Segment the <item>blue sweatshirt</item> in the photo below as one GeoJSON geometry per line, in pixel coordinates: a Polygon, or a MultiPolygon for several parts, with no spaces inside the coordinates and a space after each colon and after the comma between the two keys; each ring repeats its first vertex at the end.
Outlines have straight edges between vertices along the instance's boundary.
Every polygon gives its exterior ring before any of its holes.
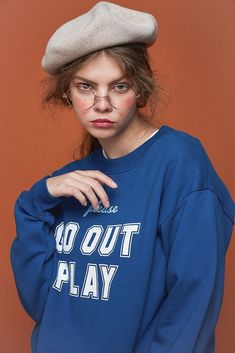
{"type": "Polygon", "coordinates": [[[163,124],[159,131],[133,151],[118,158],[106,159],[100,147],[85,158],[70,163],[37,181],[30,189],[20,193],[15,204],[16,235],[11,248],[11,260],[19,297],[24,308],[36,322],[32,333],[31,342],[33,353],[213,353],[215,349],[215,329],[223,299],[225,259],[234,223],[234,202],[225,185],[215,170],[200,140],[190,134],[163,124]],[[99,170],[112,178],[119,186],[115,189],[102,184],[109,197],[111,207],[105,208],[100,201],[98,211],[89,203],[85,207],[74,197],[53,197],[46,187],[46,178],[78,170],[99,170]]]}

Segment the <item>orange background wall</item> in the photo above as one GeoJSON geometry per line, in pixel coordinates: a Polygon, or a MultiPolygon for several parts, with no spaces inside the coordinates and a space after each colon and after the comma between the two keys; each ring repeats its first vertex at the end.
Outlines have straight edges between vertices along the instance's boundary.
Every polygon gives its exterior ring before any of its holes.
{"type": "MultiPolygon", "coordinates": [[[[0,61],[1,137],[0,141],[1,167],[1,196],[0,211],[1,235],[0,278],[1,282],[0,303],[0,353],[30,353],[29,343],[33,322],[22,309],[17,296],[9,259],[9,249],[15,234],[13,208],[16,197],[23,190],[28,188],[40,178],[72,160],[72,153],[80,139],[81,129],[73,113],[59,110],[42,112],[40,108],[40,82],[45,76],[40,64],[44,49],[49,37],[58,26],[86,11],[96,3],[92,1],[80,2],[76,0],[42,0],[38,1],[26,0],[0,1],[0,34],[1,52],[0,61]]],[[[218,173],[224,181],[234,198],[235,194],[234,175],[234,117],[235,113],[234,96],[235,73],[234,66],[235,61],[234,20],[235,2],[230,0],[180,0],[122,1],[116,0],[118,4],[155,14],[158,20],[160,30],[157,44],[152,47],[150,51],[154,64],[154,68],[159,71],[161,83],[165,90],[165,98],[160,117],[161,122],[186,131],[198,137],[203,144],[218,173]]],[[[235,323],[235,272],[232,265],[235,258],[235,241],[233,237],[227,255],[224,300],[217,328],[217,346],[216,353],[235,353],[234,329],[235,323]]]]}

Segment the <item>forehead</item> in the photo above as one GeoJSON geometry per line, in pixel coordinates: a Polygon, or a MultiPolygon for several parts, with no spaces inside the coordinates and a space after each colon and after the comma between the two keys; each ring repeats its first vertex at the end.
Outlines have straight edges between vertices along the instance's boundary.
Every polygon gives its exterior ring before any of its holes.
{"type": "Polygon", "coordinates": [[[104,52],[102,52],[97,56],[88,58],[86,61],[84,61],[74,73],[73,77],[80,76],[85,77],[94,81],[99,80],[97,81],[109,79],[111,80],[116,78],[117,77],[125,75],[125,73],[124,69],[120,63],[114,58],[108,55],[104,52]]]}

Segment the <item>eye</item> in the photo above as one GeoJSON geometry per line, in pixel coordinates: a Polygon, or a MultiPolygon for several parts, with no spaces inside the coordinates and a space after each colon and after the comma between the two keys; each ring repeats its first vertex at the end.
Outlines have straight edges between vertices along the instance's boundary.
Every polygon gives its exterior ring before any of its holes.
{"type": "Polygon", "coordinates": [[[130,87],[129,88],[129,84],[125,83],[118,83],[111,89],[117,92],[118,93],[124,93],[128,91],[130,87]]]}
{"type": "Polygon", "coordinates": [[[89,84],[87,83],[79,83],[75,85],[77,89],[82,90],[89,90],[93,87],[89,84]]]}

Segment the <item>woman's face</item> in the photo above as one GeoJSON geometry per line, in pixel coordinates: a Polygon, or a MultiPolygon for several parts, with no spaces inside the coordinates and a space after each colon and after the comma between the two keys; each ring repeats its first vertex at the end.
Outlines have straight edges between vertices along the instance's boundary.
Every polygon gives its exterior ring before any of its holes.
{"type": "MultiPolygon", "coordinates": [[[[128,89],[128,83],[131,87],[131,81],[125,77],[122,70],[113,58],[112,58],[103,52],[100,56],[91,59],[83,63],[74,75],[69,86],[79,85],[79,92],[72,90],[72,92],[76,92],[70,96],[76,114],[81,124],[90,134],[99,139],[109,138],[119,134],[128,127],[131,128],[137,115],[136,106],[137,101],[136,94],[136,90],[128,89]],[[77,109],[76,100],[76,95],[83,97],[86,104],[86,94],[89,94],[89,87],[91,87],[96,95],[100,97],[105,97],[111,88],[114,93],[111,93],[110,97],[113,97],[115,103],[120,101],[119,105],[127,110],[120,110],[116,109],[104,98],[99,98],[95,100],[95,104],[89,109],[84,111],[77,109]],[[110,124],[98,124],[93,121],[97,119],[109,119],[112,123],[110,124]]],[[[81,109],[83,101],[81,98],[81,109]]]]}

